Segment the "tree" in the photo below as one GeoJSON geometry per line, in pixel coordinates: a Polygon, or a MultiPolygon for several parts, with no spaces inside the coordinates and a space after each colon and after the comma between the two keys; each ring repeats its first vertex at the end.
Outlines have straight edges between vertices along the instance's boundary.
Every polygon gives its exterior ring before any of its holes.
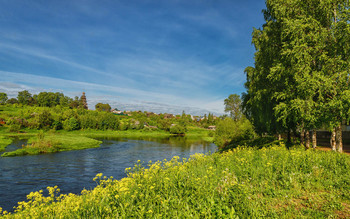
{"type": "Polygon", "coordinates": [[[18,103],[18,100],[15,98],[11,98],[7,100],[7,103],[10,104],[14,104],[18,103]]]}
{"type": "Polygon", "coordinates": [[[98,103],[95,105],[95,109],[98,111],[101,111],[110,112],[111,108],[111,107],[108,103],[104,104],[102,103],[98,103]]]}
{"type": "Polygon", "coordinates": [[[0,104],[5,104],[8,99],[7,94],[5,93],[0,93],[0,104]]]}
{"type": "Polygon", "coordinates": [[[32,97],[32,95],[26,90],[19,92],[18,93],[17,99],[20,104],[27,105],[29,104],[32,97]]]}
{"type": "Polygon", "coordinates": [[[231,117],[232,118],[236,121],[237,121],[242,117],[241,106],[241,102],[242,102],[239,95],[235,94],[231,94],[229,97],[224,100],[225,110],[225,112],[229,112],[231,117]]]}
{"type": "MultiPolygon", "coordinates": [[[[313,129],[313,147],[316,147],[315,130],[325,123],[332,129],[339,126],[340,122],[347,119],[348,106],[346,103],[349,97],[349,46],[350,42],[349,35],[350,28],[349,15],[349,1],[345,0],[330,1],[326,0],[305,1],[295,0],[282,1],[278,0],[266,0],[267,8],[264,12],[266,22],[261,30],[253,30],[253,43],[256,47],[255,60],[255,67],[246,68],[247,78],[246,87],[248,92],[243,95],[243,105],[245,114],[262,131],[271,131],[271,126],[263,125],[268,117],[277,125],[275,131],[284,131],[299,130],[303,137],[304,129],[309,137],[309,131],[313,129]]],[[[306,145],[309,145],[310,139],[306,137],[306,145]]],[[[338,148],[341,148],[341,143],[338,139],[338,148]]],[[[337,135],[342,135],[340,130],[337,135]]]]}

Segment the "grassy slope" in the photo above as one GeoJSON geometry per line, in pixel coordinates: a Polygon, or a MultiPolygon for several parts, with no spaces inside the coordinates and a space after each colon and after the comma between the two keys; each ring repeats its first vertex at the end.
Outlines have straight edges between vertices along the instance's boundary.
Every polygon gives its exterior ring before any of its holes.
{"type": "MultiPolygon", "coordinates": [[[[72,218],[140,217],[145,218],[199,218],[214,217],[233,218],[237,216],[244,218],[307,218],[350,217],[350,156],[337,153],[298,149],[287,150],[282,145],[258,150],[250,148],[239,148],[221,154],[217,153],[207,156],[197,154],[191,157],[188,161],[184,162],[175,158],[167,162],[157,162],[145,170],[138,163],[128,177],[121,180],[106,179],[99,182],[99,186],[90,191],[83,190],[81,195],[64,195],[54,198],[55,188],[48,188],[52,196],[44,198],[40,192],[32,193],[28,196],[29,202],[21,203],[13,217],[72,218]]],[[[99,176],[94,180],[98,181],[99,176]]]]}

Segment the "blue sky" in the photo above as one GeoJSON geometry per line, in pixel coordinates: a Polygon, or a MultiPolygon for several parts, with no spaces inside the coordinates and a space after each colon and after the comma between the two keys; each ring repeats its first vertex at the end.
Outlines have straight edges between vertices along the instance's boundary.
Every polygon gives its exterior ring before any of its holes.
{"type": "Polygon", "coordinates": [[[89,107],[93,108],[97,102],[107,103],[122,110],[140,110],[145,111],[179,113],[183,110],[187,113],[202,115],[209,112],[220,114],[224,111],[223,100],[233,93],[241,94],[245,90],[243,85],[245,81],[244,68],[254,64],[254,48],[251,44],[251,35],[253,27],[258,28],[264,23],[262,12],[266,3],[261,0],[247,0],[243,1],[227,0],[119,0],[0,0],[0,92],[5,92],[12,97],[16,96],[18,91],[26,89],[34,94],[43,91],[62,92],[66,95],[73,97],[86,91],[89,107]]]}

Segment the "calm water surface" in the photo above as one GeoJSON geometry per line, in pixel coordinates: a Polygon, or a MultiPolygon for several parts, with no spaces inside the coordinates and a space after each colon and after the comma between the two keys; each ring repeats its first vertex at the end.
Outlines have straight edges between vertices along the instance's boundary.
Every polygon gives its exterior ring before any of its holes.
{"type": "MultiPolygon", "coordinates": [[[[190,140],[183,137],[173,137],[164,139],[104,139],[100,148],[96,148],[76,151],[70,151],[51,154],[46,154],[30,156],[12,157],[0,157],[0,206],[5,210],[11,211],[17,202],[26,200],[26,195],[33,191],[37,191],[41,189],[46,190],[47,186],[57,186],[61,189],[61,193],[73,193],[78,194],[84,188],[89,189],[93,188],[96,184],[93,179],[97,173],[102,173],[107,176],[112,176],[116,179],[120,179],[126,176],[125,172],[125,168],[133,166],[139,159],[147,164],[151,160],[153,161],[166,159],[169,160],[174,156],[178,156],[182,158],[187,158],[196,153],[201,153],[214,152],[217,148],[215,144],[209,143],[199,140],[190,140]]],[[[24,140],[16,140],[13,144],[7,147],[6,151],[14,150],[27,142],[24,140]]]]}

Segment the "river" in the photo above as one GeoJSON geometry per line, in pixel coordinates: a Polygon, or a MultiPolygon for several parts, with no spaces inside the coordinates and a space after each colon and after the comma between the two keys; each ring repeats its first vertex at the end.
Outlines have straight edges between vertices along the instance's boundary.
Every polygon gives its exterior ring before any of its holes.
{"type": "MultiPolygon", "coordinates": [[[[132,167],[139,159],[146,164],[151,160],[154,161],[166,159],[168,160],[175,156],[182,158],[187,158],[196,153],[203,153],[214,152],[217,148],[215,144],[206,142],[199,140],[187,139],[184,137],[170,137],[172,138],[152,139],[98,139],[103,141],[101,147],[83,150],[62,152],[58,153],[16,157],[0,157],[0,206],[3,210],[12,211],[14,206],[20,201],[26,200],[26,195],[33,191],[37,191],[41,189],[45,191],[48,186],[58,186],[64,194],[70,193],[79,194],[82,189],[91,189],[97,184],[92,180],[97,173],[102,173],[106,176],[112,176],[116,179],[120,179],[126,177],[125,168],[132,167]]],[[[14,150],[27,142],[24,140],[16,139],[11,145],[6,148],[6,151],[14,150]]]]}

